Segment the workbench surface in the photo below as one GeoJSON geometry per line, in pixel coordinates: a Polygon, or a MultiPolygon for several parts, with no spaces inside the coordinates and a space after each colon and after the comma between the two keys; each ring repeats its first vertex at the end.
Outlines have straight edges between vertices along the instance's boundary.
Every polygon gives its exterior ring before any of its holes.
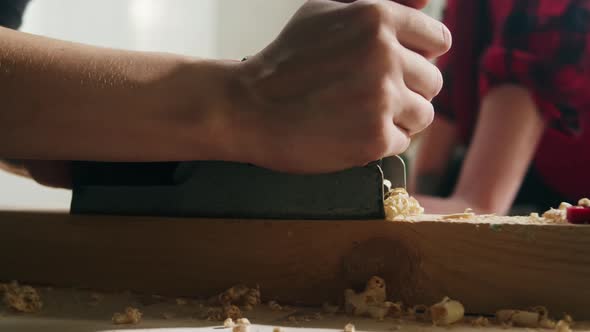
{"type": "MultiPolygon", "coordinates": [[[[79,290],[69,290],[37,288],[44,303],[43,309],[39,313],[29,314],[17,314],[8,310],[0,305],[0,331],[15,332],[102,332],[118,330],[141,330],[157,332],[185,332],[192,331],[215,332],[231,332],[231,329],[220,328],[221,323],[198,319],[199,313],[203,311],[202,302],[186,299],[179,305],[175,299],[155,298],[151,296],[141,296],[128,293],[101,293],[101,300],[97,301],[93,298],[94,292],[79,290]],[[120,312],[127,306],[138,308],[145,316],[138,325],[113,325],[110,320],[115,312],[120,312]]],[[[467,323],[446,327],[433,327],[429,321],[414,321],[407,318],[399,319],[389,318],[381,322],[368,318],[348,317],[342,314],[323,314],[320,309],[300,309],[295,308],[279,311],[273,311],[263,304],[244,314],[254,325],[250,328],[250,332],[272,332],[274,327],[282,326],[284,332],[302,331],[311,332],[343,331],[343,326],[352,321],[358,331],[382,331],[386,332],[401,331],[415,332],[428,331],[483,332],[498,332],[515,331],[530,332],[532,329],[506,329],[496,325],[485,327],[474,327],[467,323]],[[296,322],[288,320],[291,316],[296,318],[296,322]],[[321,317],[314,317],[317,313],[321,313],[321,317]],[[306,321],[304,317],[313,317],[306,321]]],[[[590,331],[590,323],[576,323],[574,331],[590,331]]],[[[554,330],[538,330],[552,332],[554,330]]]]}

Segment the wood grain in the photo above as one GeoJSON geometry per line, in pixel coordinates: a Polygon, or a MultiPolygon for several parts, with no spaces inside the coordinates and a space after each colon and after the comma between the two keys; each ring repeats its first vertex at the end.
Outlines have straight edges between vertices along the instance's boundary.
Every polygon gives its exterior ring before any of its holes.
{"type": "Polygon", "coordinates": [[[433,303],[448,295],[462,301],[470,313],[492,313],[501,308],[524,308],[535,305],[545,305],[557,316],[566,311],[578,318],[590,318],[590,227],[573,225],[543,225],[505,218],[480,218],[475,220],[441,222],[439,217],[427,216],[415,222],[355,221],[282,221],[182,219],[100,216],[71,216],[67,214],[0,212],[1,241],[0,246],[0,280],[20,280],[28,283],[110,290],[127,290],[176,296],[210,296],[236,283],[259,284],[265,298],[293,304],[316,305],[339,298],[344,288],[360,285],[373,274],[386,278],[390,298],[410,304],[433,303]]]}

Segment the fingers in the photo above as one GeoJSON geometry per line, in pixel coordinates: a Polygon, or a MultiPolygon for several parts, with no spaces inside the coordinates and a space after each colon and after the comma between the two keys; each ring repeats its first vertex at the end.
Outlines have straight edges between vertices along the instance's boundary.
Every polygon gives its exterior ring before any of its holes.
{"type": "Polygon", "coordinates": [[[451,34],[444,24],[415,9],[400,5],[396,3],[388,3],[386,4],[391,7],[388,11],[391,24],[395,27],[397,37],[402,45],[428,58],[435,58],[445,53],[450,49],[452,42],[451,34]]]}
{"type": "Polygon", "coordinates": [[[402,128],[392,124],[392,128],[390,132],[390,146],[387,152],[381,157],[388,157],[401,154],[407,150],[410,145],[411,141],[410,135],[402,128]]]}
{"type": "Polygon", "coordinates": [[[418,9],[422,9],[428,4],[429,0],[397,0],[399,1],[395,1],[407,6],[418,9]]]}
{"type": "Polygon", "coordinates": [[[430,101],[440,92],[443,86],[443,79],[440,70],[432,63],[420,55],[414,52],[404,48],[400,49],[401,54],[400,58],[402,62],[404,82],[409,89],[419,94],[427,100],[430,101]]]}
{"type": "Polygon", "coordinates": [[[405,93],[407,94],[404,98],[404,104],[401,110],[398,114],[394,114],[394,118],[393,121],[396,126],[400,127],[406,131],[407,135],[412,136],[426,129],[432,122],[434,118],[434,112],[433,105],[427,100],[419,94],[410,90],[406,89],[405,93]]]}

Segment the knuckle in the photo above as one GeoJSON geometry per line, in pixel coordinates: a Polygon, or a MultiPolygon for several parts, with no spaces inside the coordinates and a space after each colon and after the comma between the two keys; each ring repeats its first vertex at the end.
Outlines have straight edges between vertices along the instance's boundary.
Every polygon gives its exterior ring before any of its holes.
{"type": "Polygon", "coordinates": [[[383,24],[384,18],[384,12],[383,5],[379,1],[369,0],[361,0],[353,3],[355,16],[357,25],[361,28],[377,35],[383,24]]]}

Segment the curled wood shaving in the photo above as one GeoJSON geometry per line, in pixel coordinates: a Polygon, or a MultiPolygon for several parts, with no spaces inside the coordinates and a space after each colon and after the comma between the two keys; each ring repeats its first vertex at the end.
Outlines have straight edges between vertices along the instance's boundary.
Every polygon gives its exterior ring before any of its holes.
{"type": "Polygon", "coordinates": [[[346,313],[358,316],[371,314],[370,310],[372,310],[374,314],[379,315],[378,311],[387,309],[384,307],[386,296],[386,287],[385,282],[381,277],[374,276],[369,279],[363,292],[357,294],[353,289],[345,289],[345,309],[346,313]]]}
{"type": "Polygon", "coordinates": [[[261,296],[259,287],[254,288],[250,288],[244,285],[236,285],[223,292],[213,299],[212,302],[215,304],[219,304],[223,306],[228,305],[236,305],[241,306],[245,310],[251,310],[257,305],[261,303],[261,296]]]}
{"type": "Polygon", "coordinates": [[[515,310],[511,309],[499,310],[496,314],[496,318],[499,323],[512,326],[535,328],[553,329],[556,328],[556,323],[548,317],[549,315],[548,310],[544,307],[540,306],[532,308],[529,310],[515,310]]]}
{"type": "Polygon", "coordinates": [[[558,321],[555,327],[555,331],[558,332],[572,332],[572,330],[569,323],[565,320],[561,320],[559,321],[558,321]]]}
{"type": "Polygon", "coordinates": [[[347,323],[349,324],[346,324],[344,328],[344,332],[355,332],[356,330],[355,326],[351,323],[347,323]]]}
{"type": "Polygon", "coordinates": [[[430,313],[432,321],[434,325],[440,325],[447,326],[453,324],[462,320],[465,312],[464,307],[460,302],[451,299],[446,296],[442,301],[430,307],[430,313]]]}
{"type": "Polygon", "coordinates": [[[249,320],[246,318],[240,318],[238,319],[237,319],[234,326],[233,327],[232,332],[249,332],[251,324],[249,320]]]}
{"type": "Polygon", "coordinates": [[[590,199],[586,198],[583,198],[579,200],[578,205],[578,206],[585,207],[589,207],[590,209],[590,199]]]}
{"type": "Polygon", "coordinates": [[[131,307],[127,307],[124,312],[125,313],[115,313],[112,318],[112,322],[115,324],[119,325],[126,324],[137,324],[141,321],[142,315],[142,314],[139,309],[138,309],[131,307]]]}
{"type": "Polygon", "coordinates": [[[572,207],[572,205],[566,202],[562,202],[559,207],[560,208],[556,209],[552,208],[544,213],[543,213],[542,217],[547,220],[557,223],[567,223],[567,208],[572,207]]]}
{"type": "Polygon", "coordinates": [[[21,286],[15,281],[9,284],[2,284],[0,291],[4,293],[4,303],[12,310],[25,313],[31,313],[39,311],[43,307],[43,303],[37,290],[30,286],[21,286]]]}
{"type": "Polygon", "coordinates": [[[236,325],[235,324],[232,318],[228,318],[224,321],[223,326],[226,328],[232,328],[236,325]]]}
{"type": "Polygon", "coordinates": [[[415,198],[410,196],[404,188],[395,188],[388,192],[384,201],[384,207],[387,221],[394,221],[403,220],[408,217],[420,215],[424,213],[424,209],[415,198]]]}

